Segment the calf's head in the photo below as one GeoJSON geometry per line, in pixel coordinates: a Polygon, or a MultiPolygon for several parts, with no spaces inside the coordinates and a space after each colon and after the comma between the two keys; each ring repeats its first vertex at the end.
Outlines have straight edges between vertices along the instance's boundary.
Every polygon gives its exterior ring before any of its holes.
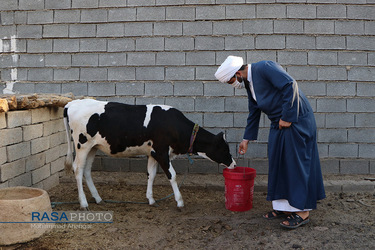
{"type": "Polygon", "coordinates": [[[226,140],[225,141],[224,133],[220,132],[219,134],[215,135],[213,141],[207,150],[206,149],[205,155],[201,154],[204,157],[209,158],[209,159],[232,169],[233,168],[235,167],[236,163],[232,157],[230,153],[229,145],[228,144],[226,140]]]}

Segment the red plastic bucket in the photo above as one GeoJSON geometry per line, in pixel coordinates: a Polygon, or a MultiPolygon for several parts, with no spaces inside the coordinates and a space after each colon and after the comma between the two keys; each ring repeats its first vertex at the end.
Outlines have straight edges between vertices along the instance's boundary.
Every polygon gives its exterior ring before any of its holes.
{"type": "Polygon", "coordinates": [[[236,167],[233,169],[225,168],[223,171],[223,175],[225,179],[225,205],[226,209],[233,211],[247,211],[252,208],[254,187],[254,181],[256,174],[256,170],[252,168],[246,167],[236,167]]]}

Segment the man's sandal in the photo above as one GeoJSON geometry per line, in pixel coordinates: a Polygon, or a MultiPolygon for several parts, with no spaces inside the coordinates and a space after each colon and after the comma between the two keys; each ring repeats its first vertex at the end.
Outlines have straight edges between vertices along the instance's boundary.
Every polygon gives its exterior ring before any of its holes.
{"type": "Polygon", "coordinates": [[[280,225],[286,228],[293,229],[298,228],[298,227],[308,223],[310,221],[309,217],[308,217],[304,219],[302,217],[295,213],[293,213],[287,217],[286,220],[288,223],[288,225],[283,224],[285,223],[280,223],[280,225]]]}
{"type": "Polygon", "coordinates": [[[263,215],[263,219],[264,218],[269,220],[282,217],[286,217],[287,215],[287,214],[281,211],[274,210],[267,213],[268,214],[263,215]]]}

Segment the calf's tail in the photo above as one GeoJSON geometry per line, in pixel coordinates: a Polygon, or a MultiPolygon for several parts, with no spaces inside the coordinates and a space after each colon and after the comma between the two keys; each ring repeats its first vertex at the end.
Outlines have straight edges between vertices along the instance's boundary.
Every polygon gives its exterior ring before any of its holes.
{"type": "Polygon", "coordinates": [[[73,146],[71,136],[71,130],[69,125],[68,116],[67,111],[68,113],[68,108],[65,108],[64,111],[64,123],[66,132],[68,148],[67,151],[67,155],[65,161],[65,171],[67,174],[71,174],[73,170],[72,163],[73,165],[73,146]]]}

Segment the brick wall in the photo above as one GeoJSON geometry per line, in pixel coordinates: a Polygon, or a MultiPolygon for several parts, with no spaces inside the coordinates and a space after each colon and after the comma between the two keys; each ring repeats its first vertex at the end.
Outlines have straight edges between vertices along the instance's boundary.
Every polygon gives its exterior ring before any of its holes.
{"type": "Polygon", "coordinates": [[[64,162],[67,148],[66,143],[66,137],[62,119],[63,115],[63,108],[37,108],[39,109],[27,110],[10,111],[6,113],[0,113],[0,188],[15,186],[29,186],[47,189],[47,190],[59,183],[59,176],[64,166],[64,162]]]}
{"type": "MultiPolygon", "coordinates": [[[[120,101],[132,104],[145,104],[154,103],[171,105],[182,110],[189,118],[213,132],[225,131],[233,153],[237,152],[238,143],[242,138],[247,115],[247,99],[245,91],[237,90],[217,82],[214,77],[215,70],[228,55],[242,56],[247,63],[266,59],[278,61],[299,82],[300,88],[308,97],[315,112],[318,126],[319,149],[325,174],[375,174],[375,0],[142,0],[1,0],[0,5],[0,48],[2,52],[0,62],[1,77],[0,90],[24,93],[61,93],[72,92],[76,95],[88,95],[104,100],[120,101]]],[[[262,117],[259,141],[250,145],[250,152],[241,160],[242,165],[255,167],[259,173],[267,173],[267,154],[268,118],[262,117]]],[[[97,169],[118,169],[120,162],[99,157],[96,162],[97,169]]],[[[123,169],[133,169],[137,162],[123,161],[123,169]]],[[[204,173],[206,167],[209,163],[202,161],[201,168],[204,173]]]]}

